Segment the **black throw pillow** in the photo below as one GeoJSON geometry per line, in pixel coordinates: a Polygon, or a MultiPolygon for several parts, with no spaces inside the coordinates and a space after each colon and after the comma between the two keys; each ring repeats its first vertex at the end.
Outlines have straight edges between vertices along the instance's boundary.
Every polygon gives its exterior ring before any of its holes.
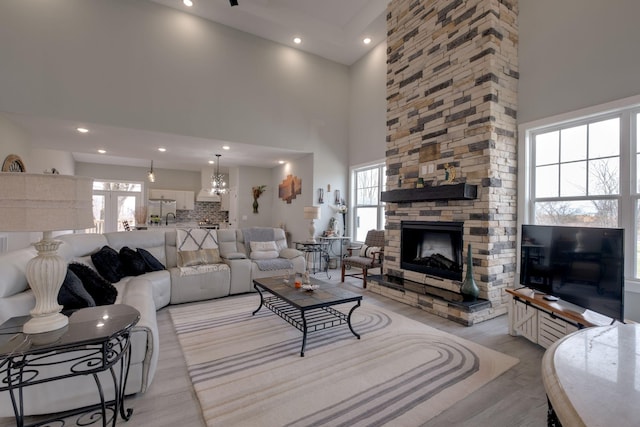
{"type": "Polygon", "coordinates": [[[144,274],[147,270],[147,266],[142,256],[136,251],[124,245],[121,249],[119,253],[119,257],[122,263],[123,270],[126,276],[138,276],[144,274]]]}
{"type": "Polygon", "coordinates": [[[148,251],[142,248],[137,248],[137,251],[143,259],[147,267],[146,271],[148,272],[165,270],[165,266],[156,258],[148,251]]]}
{"type": "Polygon", "coordinates": [[[59,292],[57,300],[58,304],[62,305],[64,310],[77,309],[87,307],[94,307],[96,304],[92,296],[88,293],[79,277],[71,270],[67,269],[66,275],[59,292]]]}
{"type": "Polygon", "coordinates": [[[111,283],[115,283],[125,276],[118,252],[112,248],[105,245],[97,252],[91,255],[91,258],[98,272],[106,280],[111,283]]]}
{"type": "Polygon", "coordinates": [[[68,268],[80,278],[84,287],[93,298],[97,306],[113,304],[116,300],[117,294],[117,289],[112,284],[108,282],[90,267],[84,264],[78,263],[70,263],[68,268]]]}

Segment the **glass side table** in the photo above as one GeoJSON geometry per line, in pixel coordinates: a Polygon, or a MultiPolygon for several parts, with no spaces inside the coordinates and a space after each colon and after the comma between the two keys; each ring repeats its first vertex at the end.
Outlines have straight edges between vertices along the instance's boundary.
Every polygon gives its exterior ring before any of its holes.
{"type": "Polygon", "coordinates": [[[53,425],[54,421],[64,425],[63,419],[76,416],[76,425],[87,425],[102,421],[102,425],[106,427],[109,422],[115,426],[119,414],[124,420],[130,420],[133,410],[124,408],[124,395],[131,355],[130,332],[139,320],[140,314],[136,309],[127,305],[118,304],[79,309],[71,314],[68,325],[58,330],[39,334],[22,334],[22,325],[31,317],[25,316],[10,319],[0,326],[0,392],[8,391],[14,411],[17,426],[53,425]],[[95,392],[101,402],[91,406],[55,414],[46,423],[39,419],[32,424],[25,424],[24,406],[28,404],[28,387],[54,381],[62,382],[67,378],[92,375],[97,389],[85,391],[89,393],[95,392]],[[104,378],[109,378],[113,383],[114,396],[105,396],[103,384],[104,378]],[[102,378],[98,374],[106,371],[110,373],[102,378]]]}
{"type": "Polygon", "coordinates": [[[328,279],[330,279],[328,268],[329,255],[328,254],[328,242],[324,241],[310,242],[307,241],[303,242],[295,242],[296,248],[297,249],[305,253],[306,267],[307,271],[311,274],[315,274],[320,271],[324,271],[326,274],[328,279]],[[324,268],[323,265],[323,260],[324,262],[324,268]]]}

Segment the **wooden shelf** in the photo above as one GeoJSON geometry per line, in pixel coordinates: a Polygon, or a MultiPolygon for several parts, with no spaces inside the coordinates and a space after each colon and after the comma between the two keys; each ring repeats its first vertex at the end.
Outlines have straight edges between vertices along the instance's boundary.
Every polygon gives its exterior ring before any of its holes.
{"type": "Polygon", "coordinates": [[[573,322],[582,327],[602,326],[612,324],[615,320],[608,317],[587,309],[582,309],[580,313],[579,308],[561,300],[555,301],[548,301],[544,299],[544,294],[537,293],[528,288],[516,289],[505,289],[505,291],[514,297],[537,308],[544,310],[551,314],[573,322]]]}
{"type": "Polygon", "coordinates": [[[477,186],[464,183],[459,184],[445,185],[431,187],[404,189],[399,189],[382,192],[381,200],[385,202],[394,202],[399,203],[403,202],[424,201],[451,200],[473,200],[477,198],[477,186]]]}

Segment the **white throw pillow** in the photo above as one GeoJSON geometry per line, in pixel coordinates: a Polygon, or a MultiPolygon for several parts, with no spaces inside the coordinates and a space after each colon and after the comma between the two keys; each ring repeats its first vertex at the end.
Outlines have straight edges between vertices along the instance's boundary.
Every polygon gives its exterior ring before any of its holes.
{"type": "Polygon", "coordinates": [[[303,255],[304,254],[300,251],[296,249],[290,248],[284,248],[280,250],[279,257],[287,259],[292,259],[303,255]]]}
{"type": "Polygon", "coordinates": [[[267,259],[274,259],[279,257],[279,255],[278,251],[252,251],[250,257],[252,259],[258,260],[267,259]]]}
{"type": "Polygon", "coordinates": [[[252,252],[257,251],[257,252],[268,251],[278,251],[278,249],[275,241],[266,241],[262,242],[256,241],[251,241],[250,244],[251,250],[252,252]]]}
{"type": "Polygon", "coordinates": [[[363,245],[360,249],[360,256],[369,258],[373,257],[373,254],[380,251],[382,247],[379,247],[363,245]]]}

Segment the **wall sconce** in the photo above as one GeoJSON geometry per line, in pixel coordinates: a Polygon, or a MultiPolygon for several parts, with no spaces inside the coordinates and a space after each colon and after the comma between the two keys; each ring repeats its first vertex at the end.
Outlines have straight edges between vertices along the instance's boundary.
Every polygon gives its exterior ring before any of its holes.
{"type": "Polygon", "coordinates": [[[323,188],[319,188],[318,191],[318,202],[319,204],[323,204],[324,202],[324,192],[323,188]]]}
{"type": "Polygon", "coordinates": [[[335,193],[335,199],[334,204],[338,205],[341,204],[340,190],[335,190],[334,195],[335,193]]]}

